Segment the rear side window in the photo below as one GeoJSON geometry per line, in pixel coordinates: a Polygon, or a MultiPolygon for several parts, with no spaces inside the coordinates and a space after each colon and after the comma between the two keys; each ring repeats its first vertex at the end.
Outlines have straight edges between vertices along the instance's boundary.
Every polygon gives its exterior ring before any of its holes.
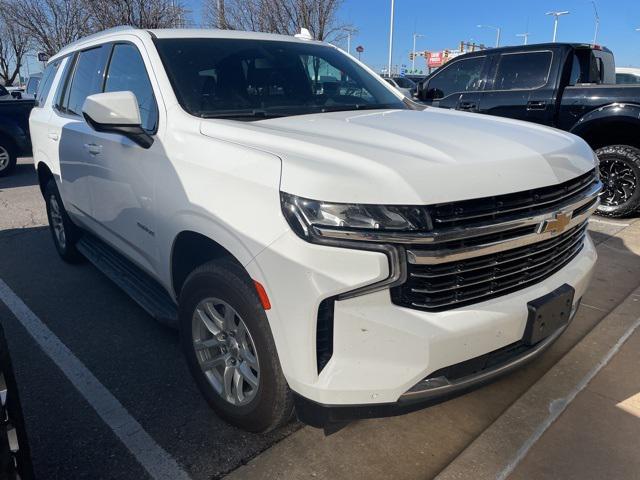
{"type": "Polygon", "coordinates": [[[455,93],[460,93],[480,90],[481,86],[482,72],[485,62],[485,57],[476,57],[474,58],[460,60],[446,66],[429,81],[428,86],[427,97],[433,99],[443,98],[455,93]]]}
{"type": "Polygon", "coordinates": [[[38,81],[37,77],[30,78],[27,87],[27,93],[32,93],[32,88],[35,83],[37,87],[37,92],[35,92],[36,106],[43,106],[46,100],[54,80],[58,68],[61,62],[57,61],[49,64],[45,69],[39,82],[38,81]]]}
{"type": "Polygon", "coordinates": [[[149,78],[142,58],[137,48],[131,44],[116,44],[112,54],[105,85],[104,92],[130,91],[135,94],[139,107],[143,128],[150,132],[155,130],[157,125],[158,113],[157,105],[149,78]]]}
{"type": "Polygon", "coordinates": [[[497,70],[494,82],[493,90],[522,90],[539,88],[547,84],[552,60],[552,52],[531,52],[529,53],[507,54],[501,56],[497,70]]]}
{"type": "Polygon", "coordinates": [[[72,114],[81,115],[82,107],[87,96],[101,92],[104,78],[104,73],[108,50],[107,46],[103,46],[83,51],[81,51],[77,59],[74,71],[65,101],[63,104],[63,109],[72,114]]]}
{"type": "Polygon", "coordinates": [[[617,79],[617,84],[640,84],[640,75],[636,75],[627,73],[619,73],[615,75],[617,79]]]}

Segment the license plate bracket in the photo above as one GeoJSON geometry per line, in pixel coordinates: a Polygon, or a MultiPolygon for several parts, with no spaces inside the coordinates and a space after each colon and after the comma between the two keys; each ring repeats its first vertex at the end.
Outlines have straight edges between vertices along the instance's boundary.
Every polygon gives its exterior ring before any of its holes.
{"type": "Polygon", "coordinates": [[[529,312],[523,340],[526,345],[535,345],[566,325],[570,320],[575,292],[574,288],[567,284],[564,285],[544,296],[527,303],[528,311],[529,312]]]}

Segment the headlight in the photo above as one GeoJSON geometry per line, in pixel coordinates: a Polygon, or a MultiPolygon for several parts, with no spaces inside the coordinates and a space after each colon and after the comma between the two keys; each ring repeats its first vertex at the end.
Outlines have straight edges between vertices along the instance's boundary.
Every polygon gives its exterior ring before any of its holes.
{"type": "Polygon", "coordinates": [[[411,206],[388,206],[382,205],[333,203],[307,199],[285,193],[281,193],[282,210],[293,230],[301,237],[308,239],[322,232],[322,236],[329,237],[333,236],[331,231],[340,232],[360,232],[365,233],[388,232],[418,232],[431,230],[431,222],[426,208],[411,206]]]}

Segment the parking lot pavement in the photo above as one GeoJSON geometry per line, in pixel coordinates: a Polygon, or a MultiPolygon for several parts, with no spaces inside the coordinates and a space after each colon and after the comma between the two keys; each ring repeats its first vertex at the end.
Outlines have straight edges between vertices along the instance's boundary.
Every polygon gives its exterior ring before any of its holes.
{"type": "MultiPolygon", "coordinates": [[[[358,422],[327,438],[320,431],[293,423],[267,436],[249,434],[228,426],[209,410],[193,383],[180,353],[177,333],[156,323],[121,291],[89,264],[69,266],[57,257],[46,226],[44,207],[31,164],[23,159],[14,176],[0,180],[0,278],[15,295],[87,371],[115,399],[155,445],[193,479],[217,478],[235,470],[231,478],[305,478],[313,474],[318,478],[430,478],[442,469],[640,283],[640,258],[625,251],[625,235],[638,235],[638,221],[593,220],[591,228],[600,256],[592,286],[585,298],[585,305],[564,335],[538,362],[494,384],[444,404],[402,417],[358,422]]],[[[118,435],[119,429],[99,415],[101,398],[88,398],[87,390],[77,388],[55,356],[47,355],[25,328],[22,320],[0,300],[0,319],[3,323],[15,367],[38,478],[147,478],[149,473],[118,435]]]]}

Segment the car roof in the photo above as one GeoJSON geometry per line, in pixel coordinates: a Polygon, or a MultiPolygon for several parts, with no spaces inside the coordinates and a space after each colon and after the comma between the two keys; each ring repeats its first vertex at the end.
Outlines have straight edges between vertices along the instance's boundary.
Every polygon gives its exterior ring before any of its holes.
{"type": "Polygon", "coordinates": [[[640,75],[640,68],[636,67],[616,67],[616,73],[627,73],[631,74],[640,75]]]}
{"type": "Polygon", "coordinates": [[[117,40],[118,35],[134,35],[140,37],[154,38],[159,39],[178,38],[182,39],[187,38],[216,38],[257,40],[268,41],[283,41],[295,43],[311,43],[329,46],[331,45],[324,42],[299,38],[292,36],[255,32],[232,30],[210,29],[154,29],[148,30],[127,26],[122,26],[105,30],[82,38],[66,46],[48,60],[50,62],[63,57],[71,53],[103,42],[117,40]]]}
{"type": "Polygon", "coordinates": [[[516,52],[524,52],[544,50],[563,48],[580,49],[594,49],[610,53],[612,53],[608,48],[586,43],[563,43],[557,42],[555,43],[543,43],[492,48],[468,53],[454,57],[457,59],[462,57],[481,56],[491,54],[511,53],[516,52]]]}

